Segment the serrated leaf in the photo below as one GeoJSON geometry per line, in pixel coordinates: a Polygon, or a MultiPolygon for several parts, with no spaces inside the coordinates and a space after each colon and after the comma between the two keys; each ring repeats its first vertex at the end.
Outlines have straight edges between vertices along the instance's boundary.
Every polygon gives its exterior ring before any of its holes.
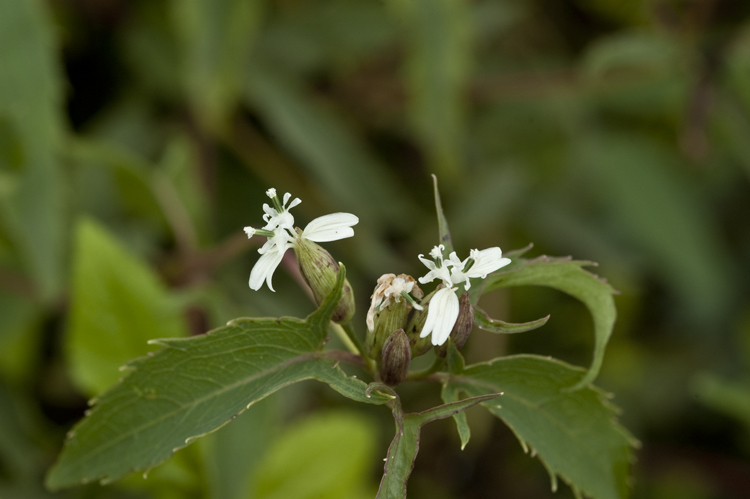
{"type": "Polygon", "coordinates": [[[592,316],[594,325],[595,344],[592,363],[587,374],[572,389],[579,389],[592,382],[596,377],[601,367],[605,350],[616,320],[616,311],[613,296],[616,292],[607,282],[595,275],[584,270],[584,266],[597,265],[593,262],[581,261],[574,261],[569,258],[551,258],[544,256],[532,260],[516,259],[507,269],[487,277],[479,294],[500,288],[523,285],[539,285],[554,288],[573,296],[585,304],[592,316]]]}
{"type": "Polygon", "coordinates": [[[150,350],[146,341],[156,337],[177,338],[188,334],[179,310],[171,304],[165,287],[149,267],[128,252],[102,227],[91,220],[85,219],[77,225],[73,265],[71,307],[64,348],[72,376],[77,385],[90,395],[98,394],[116,382],[123,375],[117,369],[131,359],[144,355],[150,350]]]}
{"type": "Polygon", "coordinates": [[[440,244],[443,244],[445,248],[444,252],[444,258],[447,258],[449,254],[453,251],[452,239],[450,233],[448,223],[443,210],[441,199],[438,188],[438,181],[436,176],[432,175],[434,186],[434,192],[436,211],[438,222],[439,238],[440,244]]]}
{"type": "Polygon", "coordinates": [[[284,434],[272,444],[257,471],[254,497],[261,499],[314,499],[324,497],[328,499],[352,499],[358,497],[369,497],[364,493],[370,481],[370,468],[375,456],[375,434],[373,426],[367,418],[357,413],[342,411],[332,411],[306,418],[294,426],[285,430],[284,434]]]}
{"type": "Polygon", "coordinates": [[[502,398],[484,405],[489,411],[504,421],[516,435],[525,449],[530,448],[540,459],[549,472],[555,486],[557,474],[574,488],[595,499],[620,499],[629,496],[628,476],[632,447],[637,444],[631,435],[616,421],[614,407],[608,402],[606,394],[594,387],[588,386],[576,391],[565,390],[572,385],[577,384],[585,377],[585,371],[556,360],[529,355],[518,355],[467,367],[461,375],[452,377],[447,382],[448,389],[459,389],[471,396],[502,392],[502,398]]]}
{"type": "Polygon", "coordinates": [[[151,356],[137,359],[128,365],[130,372],[121,382],[97,399],[88,416],[71,431],[58,461],[48,474],[46,484],[52,490],[95,480],[109,483],[129,472],[152,468],[192,441],[220,427],[254,403],[281,388],[297,381],[315,379],[325,382],[344,396],[361,402],[379,404],[391,399],[377,392],[365,394],[366,383],[346,375],[338,366],[333,354],[320,351],[325,341],[328,322],[340,297],[346,269],[341,265],[336,287],[319,308],[305,320],[294,318],[244,318],[233,320],[226,326],[197,337],[153,341],[165,347],[151,356]]]}
{"type": "Polygon", "coordinates": [[[500,393],[494,393],[473,397],[439,406],[423,412],[403,414],[397,400],[392,405],[393,414],[396,421],[396,434],[388,450],[384,472],[376,499],[395,499],[406,498],[407,483],[419,449],[419,439],[421,426],[429,422],[439,419],[444,419],[452,416],[482,402],[498,397],[500,393]]]}
{"type": "Polygon", "coordinates": [[[55,155],[62,134],[61,107],[62,97],[61,80],[55,59],[56,55],[53,25],[47,14],[45,5],[37,0],[18,2],[0,2],[0,128],[11,137],[12,165],[19,169],[18,182],[3,213],[6,223],[21,256],[34,279],[41,297],[50,301],[63,286],[65,214],[63,197],[64,179],[55,155]]]}

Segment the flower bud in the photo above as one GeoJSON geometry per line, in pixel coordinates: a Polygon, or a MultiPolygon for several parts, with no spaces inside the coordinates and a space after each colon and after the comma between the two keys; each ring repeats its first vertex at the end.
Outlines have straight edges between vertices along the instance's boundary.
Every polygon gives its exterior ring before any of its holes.
{"type": "Polygon", "coordinates": [[[403,329],[398,329],[391,334],[385,341],[382,348],[382,359],[380,365],[380,377],[383,382],[394,387],[407,377],[411,356],[410,341],[403,329]]]}
{"type": "MultiPolygon", "coordinates": [[[[331,292],[335,285],[339,268],[337,261],[324,249],[317,244],[305,238],[300,237],[301,229],[296,229],[298,236],[294,247],[299,268],[303,277],[313,293],[316,304],[320,305],[331,292]]],[[[351,321],[355,311],[354,299],[350,283],[345,279],[342,290],[342,296],[330,319],[337,323],[345,324],[351,321]]]]}
{"type": "MultiPolygon", "coordinates": [[[[468,339],[473,328],[474,316],[474,310],[471,304],[468,293],[464,292],[459,299],[459,313],[456,321],[450,335],[450,339],[456,346],[460,350],[464,345],[468,339]]],[[[447,350],[447,343],[436,347],[435,351],[438,356],[445,357],[447,350]]]]}
{"type": "Polygon", "coordinates": [[[404,274],[385,274],[378,279],[378,284],[373,293],[371,306],[367,315],[367,324],[368,330],[365,342],[368,354],[373,358],[379,359],[385,341],[394,331],[405,328],[409,315],[413,307],[401,293],[410,293],[418,298],[424,296],[412,277],[404,274]]]}

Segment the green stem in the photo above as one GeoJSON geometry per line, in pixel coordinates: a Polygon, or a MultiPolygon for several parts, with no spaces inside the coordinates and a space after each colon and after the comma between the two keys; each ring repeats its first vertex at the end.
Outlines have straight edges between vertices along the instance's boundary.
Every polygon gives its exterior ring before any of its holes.
{"type": "Polygon", "coordinates": [[[446,362],[446,358],[436,357],[432,365],[428,368],[424,370],[416,372],[410,373],[407,378],[407,380],[417,380],[425,378],[441,370],[444,366],[446,362]]]}
{"type": "Polygon", "coordinates": [[[364,360],[366,364],[369,371],[373,373],[375,372],[373,361],[367,356],[365,347],[360,339],[353,329],[351,323],[341,326],[348,338],[354,345],[364,360]]]}

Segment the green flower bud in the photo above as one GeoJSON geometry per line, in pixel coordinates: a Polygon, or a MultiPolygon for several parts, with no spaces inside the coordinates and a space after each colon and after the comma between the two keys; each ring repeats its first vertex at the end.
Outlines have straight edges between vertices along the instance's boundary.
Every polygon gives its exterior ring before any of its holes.
{"type": "MultiPolygon", "coordinates": [[[[306,238],[302,238],[300,229],[296,229],[298,236],[294,248],[299,268],[306,282],[311,289],[316,303],[320,305],[331,292],[335,286],[339,266],[336,260],[322,247],[306,238]]],[[[351,286],[347,278],[343,283],[342,296],[330,320],[337,323],[346,324],[350,322],[355,312],[354,299],[351,286]]]]}
{"type": "Polygon", "coordinates": [[[382,350],[382,357],[380,365],[380,377],[383,382],[394,387],[407,377],[411,357],[410,342],[403,329],[398,329],[391,334],[384,342],[382,350]]]}
{"type": "MultiPolygon", "coordinates": [[[[474,310],[471,304],[468,293],[464,292],[459,299],[459,313],[455,324],[450,334],[450,339],[456,346],[460,350],[464,345],[468,339],[473,328],[474,316],[474,310]]],[[[447,352],[447,342],[442,345],[434,347],[436,354],[441,357],[445,357],[447,352]]]]}
{"type": "Polygon", "coordinates": [[[367,315],[367,323],[368,331],[365,342],[368,353],[372,358],[379,359],[385,341],[396,330],[403,329],[413,308],[412,304],[406,299],[402,293],[406,294],[410,293],[420,298],[423,294],[412,277],[404,274],[385,274],[378,279],[378,285],[373,292],[371,306],[367,315]]]}

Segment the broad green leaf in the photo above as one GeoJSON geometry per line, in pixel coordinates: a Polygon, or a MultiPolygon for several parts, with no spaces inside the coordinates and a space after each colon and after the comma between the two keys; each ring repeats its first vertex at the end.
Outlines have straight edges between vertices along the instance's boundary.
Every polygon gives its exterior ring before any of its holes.
{"type": "Polygon", "coordinates": [[[486,394],[443,405],[418,413],[403,413],[397,400],[392,406],[393,414],[396,424],[396,434],[388,450],[384,472],[376,499],[405,499],[408,479],[411,473],[419,448],[419,439],[421,426],[434,420],[448,418],[477,404],[498,397],[499,393],[486,394]]]}
{"type": "Polygon", "coordinates": [[[147,343],[152,338],[186,336],[187,332],[179,310],[171,304],[165,287],[148,267],[125,249],[102,227],[85,218],[77,225],[73,264],[71,308],[65,343],[65,351],[74,381],[88,394],[98,394],[114,383],[123,375],[117,369],[129,360],[144,355],[151,349],[147,343]]]}
{"type": "Polygon", "coordinates": [[[171,5],[174,22],[181,37],[186,86],[188,95],[200,118],[209,126],[222,126],[239,97],[245,64],[249,54],[252,40],[260,23],[264,2],[260,0],[172,0],[171,5]]]}
{"type": "Polygon", "coordinates": [[[485,405],[489,411],[504,421],[515,433],[525,450],[531,449],[540,459],[549,472],[555,489],[557,474],[575,490],[596,499],[619,499],[629,496],[628,476],[632,448],[636,443],[626,430],[618,424],[614,415],[616,410],[608,401],[605,393],[591,386],[575,391],[565,390],[573,384],[580,385],[586,371],[558,361],[531,355],[520,355],[496,359],[490,362],[467,367],[462,374],[447,379],[448,388],[461,390],[472,396],[502,392],[502,397],[485,405]]]}
{"type": "Polygon", "coordinates": [[[46,12],[46,5],[38,0],[30,0],[19,2],[0,2],[0,119],[0,129],[10,136],[13,164],[18,170],[18,181],[3,215],[19,252],[36,282],[40,296],[46,300],[52,299],[62,287],[63,279],[65,212],[63,204],[64,179],[55,156],[63,132],[60,110],[62,100],[61,81],[55,60],[56,54],[53,25],[46,12]]]}
{"type": "MultiPolygon", "coordinates": [[[[463,357],[451,339],[448,339],[448,349],[446,359],[446,363],[449,373],[456,374],[462,373],[465,365],[463,357]]],[[[462,411],[453,415],[461,443],[461,450],[463,450],[469,442],[471,434],[467,418],[466,413],[462,411]]],[[[444,403],[449,403],[460,401],[460,390],[444,383],[441,390],[441,397],[444,403]]]]}
{"type": "Polygon", "coordinates": [[[330,317],[340,297],[346,270],[341,265],[336,287],[320,307],[305,320],[294,318],[238,318],[226,326],[197,337],[151,341],[164,347],[152,355],[134,360],[127,367],[129,372],[120,383],[95,400],[89,415],[71,431],[58,461],[47,476],[46,486],[53,490],[96,480],[107,484],[130,472],[152,468],[186,445],[225,424],[256,402],[288,384],[308,379],[316,379],[326,383],[343,395],[357,401],[376,404],[383,403],[391,399],[377,392],[365,394],[365,383],[344,373],[339,367],[335,352],[322,352],[330,317]]]}
{"type": "Polygon", "coordinates": [[[417,137],[430,164],[441,177],[449,181],[458,181],[461,170],[464,141],[464,96],[471,58],[471,17],[468,4],[461,0],[390,0],[393,9],[402,22],[408,45],[407,74],[407,83],[409,94],[409,110],[417,137]]]}
{"type": "Polygon", "coordinates": [[[271,132],[284,147],[306,168],[307,172],[326,196],[336,201],[344,210],[357,211],[357,215],[378,222],[408,226],[413,215],[405,216],[419,211],[408,195],[399,188],[400,183],[389,175],[386,168],[376,160],[350,129],[346,123],[333,112],[313,101],[281,75],[257,62],[246,75],[245,95],[249,104],[258,111],[271,132]]]}
{"type": "Polygon", "coordinates": [[[370,468],[375,459],[375,427],[367,418],[354,412],[334,411],[307,417],[285,432],[281,437],[272,443],[257,471],[254,497],[261,499],[312,499],[324,497],[328,499],[353,499],[373,496],[366,490],[370,480],[370,468]]]}
{"type": "Polygon", "coordinates": [[[726,381],[713,374],[703,373],[694,380],[693,385],[700,401],[713,409],[728,415],[737,419],[750,427],[750,383],[743,383],[726,381]]]}
{"type": "Polygon", "coordinates": [[[524,285],[536,285],[547,286],[564,292],[578,299],[586,305],[593,318],[595,339],[595,345],[592,363],[587,374],[576,385],[573,389],[579,389],[592,382],[599,372],[608,340],[612,332],[616,318],[616,311],[613,296],[616,292],[607,282],[583,269],[584,266],[597,265],[591,262],[575,261],[568,258],[551,258],[543,256],[532,260],[516,259],[507,269],[490,276],[485,280],[481,293],[504,287],[524,285]]]}
{"type": "Polygon", "coordinates": [[[453,250],[453,246],[448,224],[443,211],[441,199],[438,188],[438,183],[437,176],[432,175],[434,184],[434,192],[436,211],[438,221],[439,239],[440,243],[445,246],[444,255],[445,259],[453,250]]]}
{"type": "Polygon", "coordinates": [[[501,334],[514,334],[529,331],[543,326],[549,319],[549,315],[538,320],[525,323],[509,323],[499,320],[490,318],[485,311],[478,307],[474,307],[475,313],[475,318],[474,323],[480,328],[486,331],[501,334]]]}

